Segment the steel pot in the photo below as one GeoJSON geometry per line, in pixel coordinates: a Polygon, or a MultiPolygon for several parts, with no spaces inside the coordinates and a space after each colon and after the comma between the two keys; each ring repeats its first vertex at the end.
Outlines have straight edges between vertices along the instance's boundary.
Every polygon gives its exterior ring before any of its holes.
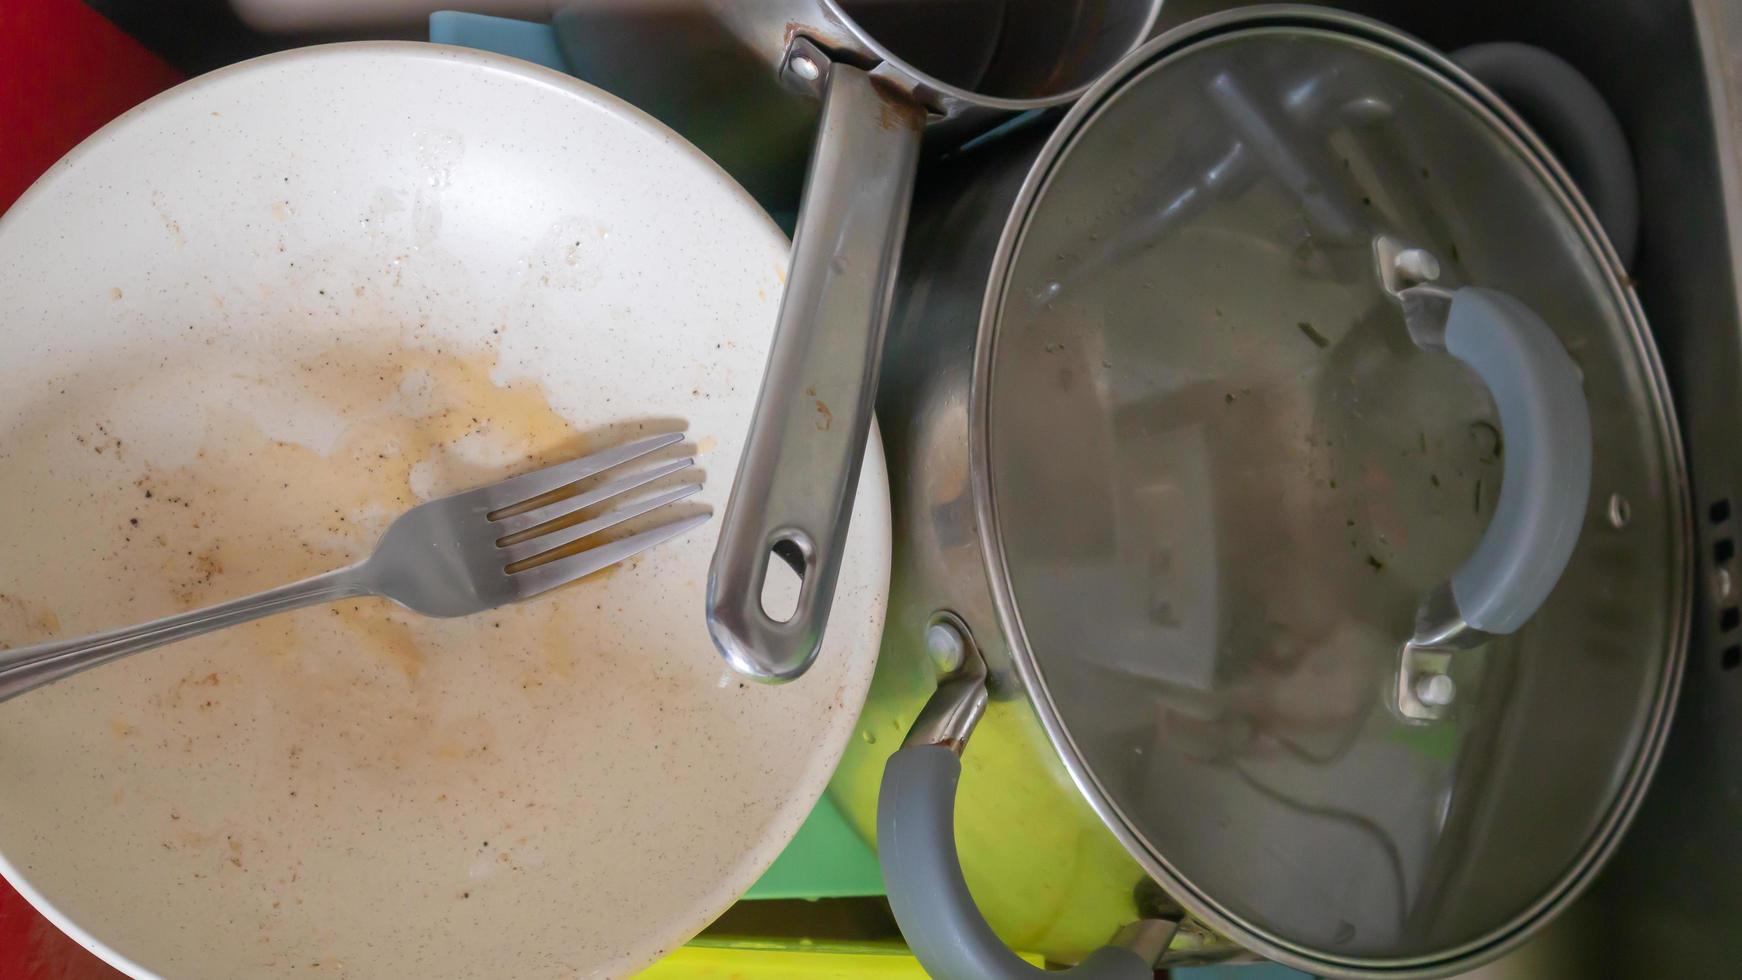
{"type": "Polygon", "coordinates": [[[1438,53],[1365,18],[1276,6],[1204,18],[1143,46],[1055,124],[962,153],[919,190],[877,406],[891,456],[897,549],[882,659],[864,717],[832,790],[879,847],[893,908],[914,951],[937,977],[1004,977],[1030,972],[1004,942],[1102,977],[1147,977],[1153,964],[1255,953],[1325,976],[1431,976],[1463,971],[1519,943],[1575,898],[1615,845],[1653,769],[1679,678],[1689,612],[1686,477],[1667,389],[1632,288],[1590,209],[1544,146],[1495,95],[1438,53]],[[1119,926],[1119,948],[1095,949],[1119,926]]]}

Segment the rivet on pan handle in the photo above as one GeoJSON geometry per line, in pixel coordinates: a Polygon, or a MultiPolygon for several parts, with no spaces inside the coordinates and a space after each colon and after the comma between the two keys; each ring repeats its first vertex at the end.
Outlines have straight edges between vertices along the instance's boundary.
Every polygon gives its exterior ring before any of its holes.
{"type": "Polygon", "coordinates": [[[830,64],[820,50],[800,37],[784,68],[799,83],[821,83],[825,98],[793,242],[790,272],[759,397],[709,575],[706,618],[714,643],[735,670],[767,682],[791,681],[809,668],[820,647],[844,548],[853,499],[870,426],[884,329],[912,191],[925,112],[912,101],[875,83],[870,74],[849,65],[830,64]],[[796,607],[789,619],[776,620],[762,607],[762,595],[770,561],[779,557],[803,579],[796,607]]]}

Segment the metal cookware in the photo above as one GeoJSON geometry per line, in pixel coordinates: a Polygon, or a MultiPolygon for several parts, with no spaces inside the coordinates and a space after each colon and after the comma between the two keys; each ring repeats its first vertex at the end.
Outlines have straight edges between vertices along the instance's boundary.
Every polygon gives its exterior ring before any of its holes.
{"type": "MultiPolygon", "coordinates": [[[[721,508],[752,410],[788,253],[781,231],[710,159],[636,109],[586,84],[512,58],[426,44],[366,43],[302,48],[226,68],[177,87],[116,120],[71,152],[0,219],[0,646],[22,646],[200,606],[361,560],[405,507],[518,471],[683,427],[708,480],[671,514],[721,508]]],[[[805,683],[776,690],[731,677],[697,616],[713,546],[709,524],[579,584],[481,615],[428,619],[368,597],[287,613],[82,673],[0,704],[0,873],[57,926],[132,977],[630,976],[690,939],[758,880],[822,795],[871,680],[885,603],[890,531],[881,448],[867,455],[829,647],[805,683]]]]}
{"type": "Polygon", "coordinates": [[[1497,97],[1441,55],[1368,19],[1275,6],[1206,18],[1150,42],[1098,84],[1056,125],[963,152],[920,191],[895,306],[879,413],[894,458],[898,550],[880,673],[834,791],[877,840],[894,910],[914,951],[938,977],[1005,977],[1030,971],[1003,943],[1081,963],[1084,976],[1148,976],[1150,965],[1254,952],[1324,976],[1427,976],[1464,970],[1520,942],[1573,899],[1615,845],[1651,773],[1675,696],[1687,627],[1689,538],[1684,465],[1666,386],[1632,289],[1592,213],[1554,159],[1497,97]],[[1095,950],[1121,924],[1118,947],[1095,950]]]}
{"type": "MultiPolygon", "coordinates": [[[[775,3],[582,4],[565,11],[557,25],[572,59],[626,79],[621,93],[667,118],[684,112],[685,94],[751,76],[750,92],[762,92],[771,80],[821,104],[786,289],[766,374],[710,574],[706,614],[715,643],[736,670],[765,680],[785,682],[805,672],[818,651],[838,575],[853,492],[870,425],[886,312],[924,130],[936,130],[953,140],[1005,113],[1066,103],[1146,37],[1159,11],[1159,0],[1103,0],[1068,4],[1014,0],[791,0],[775,3]],[[794,612],[778,618],[763,607],[763,592],[770,561],[778,557],[803,581],[794,612]],[[673,82],[659,64],[681,67],[686,80],[673,82]],[[632,38],[649,38],[652,48],[635,48],[632,38]]],[[[767,143],[754,152],[779,161],[789,124],[774,123],[745,129],[767,143]]],[[[737,161],[736,141],[702,139],[701,147],[737,161]]],[[[767,113],[790,118],[791,102],[775,97],[767,113]]],[[[721,127],[673,123],[686,132],[719,131],[721,127]]],[[[717,107],[717,91],[700,100],[717,107]]]]}

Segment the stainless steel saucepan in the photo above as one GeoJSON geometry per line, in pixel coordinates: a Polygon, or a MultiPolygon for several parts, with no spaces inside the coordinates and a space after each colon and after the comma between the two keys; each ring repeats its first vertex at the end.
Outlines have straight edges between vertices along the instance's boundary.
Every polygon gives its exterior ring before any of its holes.
{"type": "Polygon", "coordinates": [[[915,955],[939,978],[1007,978],[1034,972],[1005,943],[1101,978],[1148,978],[1153,965],[1253,952],[1328,977],[1421,977],[1461,972],[1521,942],[1579,894],[1625,829],[1656,761],[1679,680],[1689,614],[1689,519],[1680,442],[1666,384],[1622,260],[1566,172],[1504,102],[1445,56],[1365,18],[1274,6],[1206,18],[1151,41],[1089,91],[1061,122],[972,148],[926,175],[895,301],[879,416],[892,459],[896,557],[879,676],[832,790],[878,846],[892,906],[915,955]]]}
{"type": "Polygon", "coordinates": [[[650,108],[727,162],[785,159],[781,136],[793,136],[791,97],[768,91],[773,83],[821,107],[794,236],[792,258],[767,371],[710,574],[706,614],[715,643],[736,670],[768,681],[788,681],[805,672],[817,654],[833,596],[857,475],[869,431],[887,310],[924,133],[952,142],[1006,114],[1069,102],[1147,36],[1159,12],[1160,0],[796,0],[730,3],[680,1],[650,4],[586,3],[564,11],[557,24],[572,57],[636,88],[618,93],[650,108]],[[719,114],[720,90],[745,81],[745,90],[769,101],[766,124],[756,125],[756,108],[722,110],[735,120],[722,138],[721,126],[669,118],[685,113],[686,95],[709,89],[704,102],[719,114]],[[762,594],[770,562],[778,557],[803,579],[795,611],[783,619],[764,610],[762,594]],[[655,42],[645,49],[626,42],[630,37],[655,42]],[[622,65],[625,51],[634,48],[634,66],[622,65]],[[744,151],[743,132],[758,144],[744,151]]]}

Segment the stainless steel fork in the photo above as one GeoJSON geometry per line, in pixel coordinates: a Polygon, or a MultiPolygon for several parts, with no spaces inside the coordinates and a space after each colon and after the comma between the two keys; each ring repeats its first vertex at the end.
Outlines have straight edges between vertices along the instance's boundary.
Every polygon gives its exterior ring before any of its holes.
{"type": "Polygon", "coordinates": [[[690,496],[701,489],[700,483],[682,485],[574,524],[557,524],[562,519],[690,467],[694,459],[678,459],[611,479],[585,491],[544,502],[558,490],[681,441],[684,433],[673,431],[416,506],[389,525],[371,556],[356,564],[255,595],[87,637],[0,651],[0,701],[130,654],[277,613],[349,597],[379,595],[416,612],[435,617],[458,617],[532,597],[624,560],[707,522],[709,513],[680,518],[589,549],[541,561],[551,553],[608,528],[690,496]]]}

